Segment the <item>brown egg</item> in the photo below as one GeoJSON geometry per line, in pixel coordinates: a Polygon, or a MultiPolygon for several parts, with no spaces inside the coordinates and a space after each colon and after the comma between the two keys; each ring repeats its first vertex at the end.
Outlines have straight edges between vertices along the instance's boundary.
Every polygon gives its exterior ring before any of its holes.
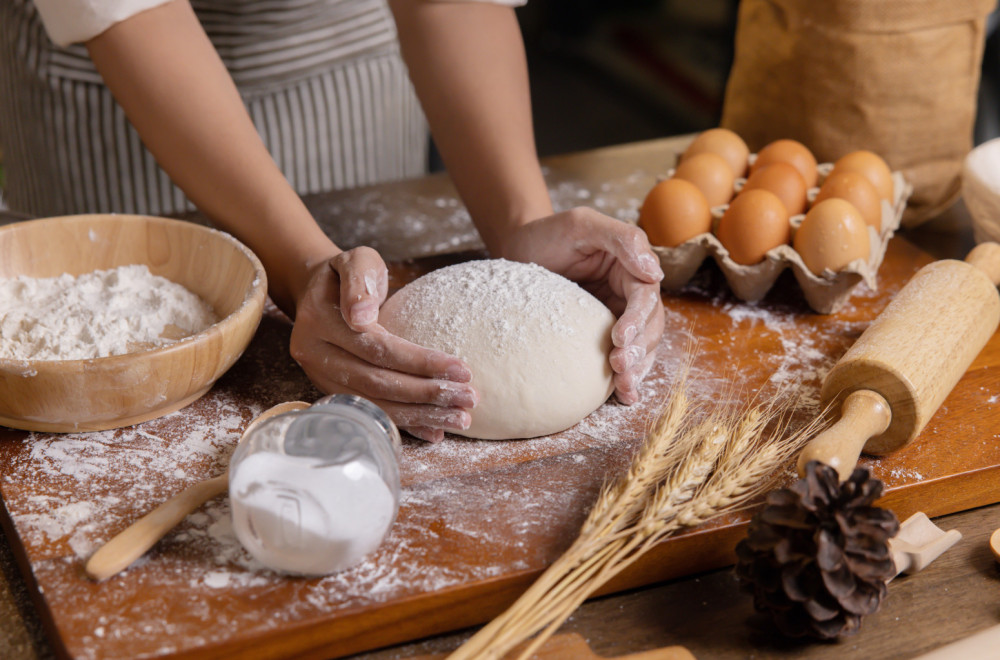
{"type": "Polygon", "coordinates": [[[820,188],[814,201],[813,205],[830,198],[844,199],[854,205],[868,225],[874,227],[877,231],[881,231],[882,213],[881,202],[879,194],[869,180],[861,173],[850,171],[831,172],[820,188]]]}
{"type": "Polygon", "coordinates": [[[871,151],[859,150],[846,154],[837,160],[831,173],[847,171],[857,172],[865,176],[873,184],[881,198],[893,202],[894,188],[891,171],[887,163],[879,156],[871,151]]]}
{"type": "Polygon", "coordinates": [[[786,162],[796,167],[802,176],[808,188],[813,188],[817,184],[818,175],[816,159],[808,148],[798,141],[789,139],[779,139],[768,144],[759,151],[756,159],[751,167],[751,174],[758,169],[775,162],[786,162]]]}
{"type": "Polygon", "coordinates": [[[836,273],[856,259],[868,259],[870,252],[869,228],[854,205],[844,199],[830,198],[815,204],[806,215],[794,236],[794,247],[809,270],[818,275],[827,269],[836,273]]]}
{"type": "Polygon", "coordinates": [[[651,244],[666,247],[674,247],[700,234],[710,232],[712,220],[709,204],[703,193],[692,183],[683,179],[671,178],[660,182],[651,189],[640,208],[638,224],[646,233],[651,244]]]}
{"type": "Polygon", "coordinates": [[[757,189],[769,190],[780,198],[788,211],[789,215],[796,215],[804,212],[807,204],[807,186],[800,172],[792,165],[786,162],[779,161],[755,169],[744,185],[742,191],[757,189]]]}
{"type": "Polygon", "coordinates": [[[780,245],[788,243],[790,235],[789,215],[782,201],[772,192],[761,189],[743,191],[735,197],[720,220],[717,230],[717,237],[729,253],[730,258],[738,264],[751,265],[761,262],[769,250],[780,245]]]}
{"type": "Polygon", "coordinates": [[[749,154],[749,150],[743,139],[733,131],[723,128],[712,128],[699,134],[683,153],[681,161],[691,156],[705,152],[714,153],[723,157],[729,164],[735,177],[742,177],[746,172],[749,154]]]}
{"type": "Polygon", "coordinates": [[[734,185],[735,177],[726,160],[721,156],[715,153],[705,152],[684,159],[676,169],[674,177],[688,181],[696,185],[702,191],[711,207],[727,204],[734,194],[734,185]]]}

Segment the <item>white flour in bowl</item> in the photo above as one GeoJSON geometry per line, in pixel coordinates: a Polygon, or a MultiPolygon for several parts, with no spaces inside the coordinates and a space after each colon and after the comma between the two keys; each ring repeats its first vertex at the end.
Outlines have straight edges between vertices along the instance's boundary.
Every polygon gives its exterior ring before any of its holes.
{"type": "Polygon", "coordinates": [[[162,345],[198,333],[218,321],[212,308],[196,295],[180,285],[150,273],[146,265],[129,265],[107,270],[100,270],[74,277],[67,274],[51,278],[18,277],[0,280],[0,358],[12,359],[51,360],[89,359],[117,355],[162,345]]]}

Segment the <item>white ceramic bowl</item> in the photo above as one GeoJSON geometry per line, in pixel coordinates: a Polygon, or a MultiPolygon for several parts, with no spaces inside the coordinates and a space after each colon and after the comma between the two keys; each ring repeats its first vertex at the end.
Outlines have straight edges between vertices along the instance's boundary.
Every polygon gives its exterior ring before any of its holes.
{"type": "Polygon", "coordinates": [[[182,285],[208,302],[221,320],[200,333],[165,346],[135,353],[83,360],[0,360],[0,425],[21,429],[56,432],[101,430],[131,425],[173,412],[200,398],[246,349],[260,321],[267,290],[265,271],[255,254],[227,233],[189,222],[155,217],[113,214],[69,216],[41,219],[0,226],[0,279],[17,276],[52,277],[65,273],[75,275],[132,264],[146,264],[151,272],[182,285]]]}

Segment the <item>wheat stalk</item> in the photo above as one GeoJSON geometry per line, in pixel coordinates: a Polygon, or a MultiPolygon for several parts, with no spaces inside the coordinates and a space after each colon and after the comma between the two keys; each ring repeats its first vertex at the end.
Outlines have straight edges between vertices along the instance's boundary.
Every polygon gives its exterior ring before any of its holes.
{"type": "Polygon", "coordinates": [[[640,558],[649,549],[671,535],[747,505],[766,488],[771,476],[783,465],[825,424],[825,415],[817,415],[812,423],[791,431],[791,413],[797,405],[796,399],[777,395],[771,403],[746,406],[742,411],[707,411],[693,409],[681,378],[656,421],[649,429],[626,474],[604,487],[573,545],[543,573],[513,605],[478,632],[450,656],[449,660],[499,658],[541,630],[528,646],[519,650],[519,658],[528,658],[598,588],[640,558]]]}
{"type": "MultiPolygon", "coordinates": [[[[662,477],[662,465],[670,448],[669,442],[646,442],[642,444],[633,459],[627,473],[621,478],[605,486],[582,527],[580,536],[596,535],[605,530],[618,530],[629,524],[644,504],[647,493],[662,477]]],[[[647,438],[673,439],[682,427],[689,403],[682,381],[669,398],[661,414],[647,434],[647,438]]]]}

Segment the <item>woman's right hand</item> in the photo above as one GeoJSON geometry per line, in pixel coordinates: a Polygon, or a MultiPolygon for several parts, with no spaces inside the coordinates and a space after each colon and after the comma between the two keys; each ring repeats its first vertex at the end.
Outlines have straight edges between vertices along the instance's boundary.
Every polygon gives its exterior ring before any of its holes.
{"type": "Polygon", "coordinates": [[[472,375],[467,365],[458,358],[439,351],[424,348],[391,334],[378,323],[378,309],[387,297],[388,271],[381,257],[372,248],[360,247],[336,255],[314,267],[306,289],[298,299],[290,346],[291,355],[302,367],[312,382],[325,393],[349,393],[367,398],[383,408],[400,428],[423,440],[434,442],[442,440],[446,430],[464,430],[471,424],[470,410],[478,403],[479,396],[470,383],[472,375]]]}

